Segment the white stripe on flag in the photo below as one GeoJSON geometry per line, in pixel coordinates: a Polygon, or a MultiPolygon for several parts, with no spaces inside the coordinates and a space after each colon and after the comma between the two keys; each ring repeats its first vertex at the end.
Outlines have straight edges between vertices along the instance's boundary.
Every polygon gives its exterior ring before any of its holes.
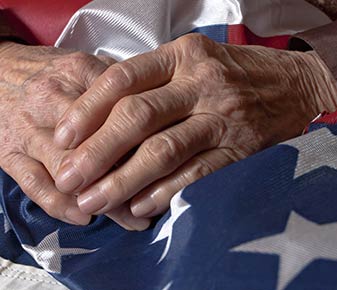
{"type": "Polygon", "coordinates": [[[57,41],[56,46],[79,49],[94,54],[107,54],[119,60],[125,59],[140,53],[155,49],[161,44],[169,41],[197,27],[218,24],[246,24],[251,31],[260,36],[274,36],[287,34],[292,34],[329,23],[330,19],[318,9],[303,0],[186,0],[135,0],[131,1],[119,0],[95,0],[76,12],[57,41]]]}
{"type": "Polygon", "coordinates": [[[69,289],[62,285],[46,272],[43,270],[34,267],[16,264],[8,260],[4,259],[0,257],[0,290],[37,290],[35,289],[44,290],[65,290],[69,289]]]}

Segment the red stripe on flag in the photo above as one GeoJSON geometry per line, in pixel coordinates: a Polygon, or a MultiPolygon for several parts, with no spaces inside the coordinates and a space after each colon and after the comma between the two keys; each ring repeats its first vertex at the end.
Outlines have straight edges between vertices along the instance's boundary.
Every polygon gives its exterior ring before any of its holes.
{"type": "Polygon", "coordinates": [[[321,123],[334,125],[337,124],[337,111],[333,113],[328,113],[324,112],[322,113],[322,117],[314,121],[313,124],[319,124],[321,123]]]}
{"type": "Polygon", "coordinates": [[[68,1],[62,0],[32,0],[28,1],[24,0],[0,0],[0,6],[10,26],[16,31],[20,32],[23,38],[31,44],[36,44],[53,45],[71,17],[75,12],[91,0],[72,0],[68,1]]]}
{"type": "Polygon", "coordinates": [[[288,35],[284,35],[272,37],[262,37],[258,36],[251,31],[243,24],[236,25],[228,25],[228,44],[249,45],[259,45],[267,47],[271,47],[279,49],[287,49],[288,45],[289,37],[288,35]]]}

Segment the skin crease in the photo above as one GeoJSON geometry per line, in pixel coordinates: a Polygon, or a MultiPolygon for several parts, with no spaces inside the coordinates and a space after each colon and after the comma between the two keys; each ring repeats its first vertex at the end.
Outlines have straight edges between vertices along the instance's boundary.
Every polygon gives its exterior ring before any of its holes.
{"type": "Polygon", "coordinates": [[[56,127],[54,142],[61,148],[75,149],[65,157],[59,168],[55,179],[58,190],[72,196],[74,192],[79,193],[78,202],[81,211],[88,214],[105,214],[129,229],[143,230],[150,225],[143,219],[130,219],[129,210],[137,217],[152,217],[167,210],[171,198],[180,189],[210,173],[233,162],[244,158],[262,149],[301,134],[302,130],[320,111],[336,111],[336,89],[335,82],[326,66],[315,53],[290,52],[255,46],[234,46],[218,44],[201,35],[191,34],[162,46],[157,50],[111,66],[99,77],[86,92],[71,105],[56,127]],[[135,151],[128,160],[118,161],[131,150],[135,151]],[[117,161],[120,166],[111,169],[117,161]]]}
{"type": "Polygon", "coordinates": [[[91,220],[89,215],[81,213],[78,207],[74,196],[67,196],[61,193],[56,189],[53,178],[61,161],[69,152],[57,148],[53,143],[53,134],[55,126],[66,110],[93,82],[98,76],[102,74],[113,61],[106,58],[99,59],[95,57],[83,54],[50,47],[31,47],[8,42],[0,42],[0,49],[0,137],[0,167],[14,179],[31,199],[38,204],[50,215],[69,223],[86,224],[91,220]]]}
{"type": "MultiPolygon", "coordinates": [[[[69,223],[88,224],[91,215],[79,211],[76,195],[81,194],[78,202],[89,200],[96,187],[103,198],[103,208],[95,213],[105,213],[126,229],[142,230],[148,227],[151,220],[134,216],[152,217],[165,211],[173,194],[190,183],[224,166],[280,141],[299,135],[304,127],[319,111],[336,111],[336,92],[335,83],[326,67],[315,53],[285,52],[258,47],[223,46],[197,35],[190,35],[163,46],[159,50],[107,68],[115,62],[111,59],[86,55],[54,48],[25,46],[7,42],[0,42],[0,167],[13,177],[27,195],[50,215],[69,223]],[[62,172],[67,163],[73,163],[85,177],[84,184],[75,191],[66,190],[62,172]],[[74,141],[69,143],[69,136],[60,136],[61,123],[74,130],[74,141]],[[53,144],[54,129],[58,123],[58,129],[53,144]],[[140,206],[147,200],[147,206],[140,206]],[[70,193],[66,195],[59,190],[70,193]],[[118,165],[113,167],[116,160],[118,165]]],[[[336,4],[331,0],[325,0],[323,9],[336,19],[336,4]]],[[[309,0],[312,4],[322,7],[322,1],[309,0]]]]}
{"type": "Polygon", "coordinates": [[[106,194],[107,206],[101,210],[127,230],[142,230],[150,226],[149,218],[165,211],[173,194],[188,184],[232,162],[243,158],[265,147],[299,134],[303,127],[321,110],[334,110],[335,87],[328,70],[315,54],[286,52],[258,47],[223,46],[199,35],[189,35],[166,45],[155,51],[115,65],[113,60],[102,57],[98,58],[81,53],[46,47],[32,47],[6,42],[0,43],[0,81],[2,85],[0,89],[0,131],[0,167],[13,177],[27,195],[50,215],[69,223],[88,224],[91,214],[78,208],[76,195],[84,196],[98,185],[106,194]],[[59,173],[69,160],[87,166],[92,181],[66,195],[56,188],[54,181],[61,188],[59,173]],[[74,142],[70,147],[75,149],[67,150],[60,140],[53,141],[54,128],[66,119],[77,130],[74,142]],[[140,201],[150,200],[156,207],[144,217],[144,207],[139,207],[140,201]],[[110,169],[117,160],[118,168],[110,169]],[[284,130],[286,124],[292,131],[284,130]],[[105,170],[94,170],[95,166],[105,170]]]}

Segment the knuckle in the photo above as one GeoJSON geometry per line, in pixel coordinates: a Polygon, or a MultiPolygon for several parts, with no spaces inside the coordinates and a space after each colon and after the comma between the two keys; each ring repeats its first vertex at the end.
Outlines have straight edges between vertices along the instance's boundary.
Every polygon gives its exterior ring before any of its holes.
{"type": "Polygon", "coordinates": [[[30,155],[34,154],[33,153],[33,146],[37,145],[36,144],[36,142],[35,142],[37,134],[39,133],[37,129],[35,128],[28,128],[22,139],[22,151],[27,154],[30,155]]]}
{"type": "Polygon", "coordinates": [[[76,107],[73,107],[68,113],[67,118],[71,124],[79,124],[84,120],[89,118],[92,117],[92,112],[95,107],[99,101],[97,97],[95,95],[91,95],[91,96],[85,99],[84,99],[77,103],[76,107]]]}
{"type": "Polygon", "coordinates": [[[223,76],[223,66],[218,60],[214,59],[208,59],[207,62],[202,62],[197,65],[197,70],[204,79],[206,75],[207,77],[207,78],[212,80],[216,80],[223,76]]]}
{"type": "Polygon", "coordinates": [[[5,158],[2,156],[0,156],[1,159],[0,164],[0,168],[8,174],[11,175],[13,164],[10,160],[9,162],[10,159],[5,158]]]}
{"type": "Polygon", "coordinates": [[[149,126],[153,125],[156,120],[157,116],[157,111],[155,107],[148,101],[144,97],[138,96],[131,96],[121,99],[116,105],[116,110],[118,114],[122,120],[126,120],[129,124],[134,125],[138,127],[142,130],[146,130],[149,126]]]}
{"type": "Polygon", "coordinates": [[[127,121],[132,121],[134,116],[136,115],[136,112],[135,112],[137,109],[134,102],[134,98],[132,97],[125,97],[118,101],[119,102],[115,105],[114,110],[118,116],[122,119],[127,119],[127,121]]]}
{"type": "Polygon", "coordinates": [[[202,95],[219,94],[223,93],[224,87],[227,86],[229,82],[228,77],[227,70],[222,63],[218,60],[214,58],[207,58],[207,61],[203,61],[196,64],[194,69],[193,76],[194,82],[199,89],[199,93],[202,95]]]}
{"type": "Polygon", "coordinates": [[[195,163],[191,170],[183,173],[182,177],[183,179],[183,183],[185,183],[181,186],[186,186],[210,174],[215,171],[215,168],[207,161],[202,158],[198,158],[195,162],[195,163]]]}
{"type": "Polygon", "coordinates": [[[104,76],[105,76],[104,89],[108,90],[113,89],[115,89],[122,86],[125,90],[126,90],[133,87],[137,82],[138,77],[133,67],[133,65],[126,61],[126,62],[116,64],[111,66],[105,71],[104,76]]]}
{"type": "Polygon", "coordinates": [[[24,193],[25,192],[29,197],[34,197],[40,193],[43,187],[43,182],[40,177],[40,172],[37,170],[32,169],[29,171],[25,171],[22,176],[20,180],[20,186],[24,193]]]}
{"type": "Polygon", "coordinates": [[[40,194],[39,205],[48,215],[54,218],[58,219],[62,219],[64,216],[64,211],[63,211],[60,203],[57,197],[48,193],[49,192],[44,192],[40,194]]]}
{"type": "Polygon", "coordinates": [[[84,52],[80,51],[77,51],[72,53],[68,56],[71,63],[77,66],[81,66],[79,67],[85,66],[89,63],[88,62],[92,61],[92,60],[94,57],[84,52]]]}
{"type": "Polygon", "coordinates": [[[207,140],[208,146],[212,148],[217,147],[219,147],[224,138],[226,138],[227,128],[226,123],[221,118],[214,114],[215,115],[209,114],[203,114],[205,115],[200,115],[197,121],[198,122],[193,125],[199,127],[200,134],[204,137],[203,138],[207,140]]]}
{"type": "Polygon", "coordinates": [[[54,217],[58,217],[56,214],[55,209],[56,207],[57,209],[55,199],[51,197],[46,195],[47,194],[42,194],[40,197],[40,201],[41,201],[39,205],[42,207],[47,214],[54,217]]]}
{"type": "Polygon", "coordinates": [[[77,51],[68,55],[67,59],[65,60],[69,63],[65,64],[64,65],[63,61],[59,63],[60,66],[64,66],[64,67],[69,69],[67,70],[66,70],[69,74],[74,73],[74,70],[82,75],[84,80],[87,80],[85,76],[88,75],[89,71],[95,70],[94,69],[96,64],[100,64],[104,65],[94,56],[89,54],[82,51],[77,51]]]}
{"type": "Polygon", "coordinates": [[[121,175],[117,174],[114,174],[109,177],[108,181],[100,186],[99,190],[108,202],[110,208],[116,208],[121,205],[120,204],[126,200],[128,195],[127,186],[127,181],[125,177],[121,175]]]}
{"type": "Polygon", "coordinates": [[[210,174],[215,171],[215,168],[206,160],[202,158],[199,158],[197,162],[196,172],[196,176],[198,180],[199,179],[204,177],[210,174]]]}
{"type": "Polygon", "coordinates": [[[83,71],[84,69],[88,64],[92,58],[92,56],[83,52],[79,51],[76,51],[60,57],[55,59],[54,64],[57,71],[60,71],[67,76],[76,74],[79,72],[83,71]]]}
{"type": "Polygon", "coordinates": [[[20,163],[19,162],[21,155],[20,153],[13,152],[12,150],[8,150],[8,152],[3,146],[3,150],[0,155],[0,165],[1,169],[2,169],[10,175],[14,174],[16,168],[19,167],[16,165],[20,163]]]}
{"type": "Polygon", "coordinates": [[[171,137],[165,134],[159,137],[155,137],[150,139],[145,146],[145,156],[159,167],[164,172],[168,171],[179,162],[181,153],[183,151],[183,147],[181,143],[176,141],[171,137]]]}
{"type": "Polygon", "coordinates": [[[76,164],[79,171],[83,174],[86,172],[91,172],[96,169],[101,168],[106,161],[107,159],[108,161],[106,154],[104,149],[103,151],[103,143],[102,145],[96,142],[88,144],[85,146],[83,146],[78,149],[78,151],[73,159],[76,164]]]}
{"type": "Polygon", "coordinates": [[[195,45],[195,43],[201,41],[199,40],[203,38],[203,35],[198,33],[192,33],[184,35],[177,39],[178,42],[183,46],[191,47],[189,46],[191,45],[195,45]]]}
{"type": "Polygon", "coordinates": [[[41,99],[48,99],[49,96],[50,98],[51,93],[58,93],[61,89],[61,83],[60,79],[51,73],[43,72],[41,72],[37,74],[26,80],[25,81],[22,86],[25,91],[26,95],[27,101],[36,101],[36,98],[41,99]]]}
{"type": "Polygon", "coordinates": [[[66,75],[77,76],[78,80],[84,87],[89,88],[95,79],[106,69],[106,65],[103,64],[98,58],[94,56],[80,51],[78,51],[73,53],[69,54],[66,60],[67,63],[61,62],[59,64],[61,68],[66,75]]]}
{"type": "Polygon", "coordinates": [[[198,33],[192,33],[185,35],[177,39],[178,42],[181,47],[188,49],[192,51],[196,49],[198,50],[206,45],[210,45],[209,44],[211,41],[208,37],[202,34],[198,33]]]}
{"type": "MultiPolygon", "coordinates": [[[[221,55],[224,49],[217,43],[202,34],[192,33],[179,38],[176,46],[180,49],[184,57],[180,60],[188,64],[188,69],[195,80],[198,87],[201,88],[206,85],[208,91],[211,83],[212,87],[216,84],[215,88],[220,87],[217,83],[222,83],[224,79],[224,73],[228,70],[221,61],[221,55]]],[[[180,70],[186,70],[186,66],[181,66],[180,70]]]]}

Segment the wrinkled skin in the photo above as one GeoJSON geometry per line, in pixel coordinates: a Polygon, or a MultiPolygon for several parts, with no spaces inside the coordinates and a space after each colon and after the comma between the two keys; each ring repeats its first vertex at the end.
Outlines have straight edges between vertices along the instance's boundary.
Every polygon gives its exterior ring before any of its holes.
{"type": "Polygon", "coordinates": [[[164,45],[157,50],[111,66],[92,84],[91,88],[72,104],[58,124],[55,134],[55,143],[61,148],[76,149],[64,158],[55,177],[58,190],[71,195],[79,192],[78,203],[82,212],[88,214],[106,214],[126,228],[141,230],[148,227],[150,218],[163,212],[168,208],[170,200],[175,193],[187,185],[220,168],[269,146],[301,134],[303,129],[319,112],[336,110],[336,87],[328,69],[315,53],[289,52],[254,46],[234,46],[218,44],[201,35],[193,34],[164,45]],[[133,215],[141,219],[130,219],[130,208],[133,215]]]}
{"type": "Polygon", "coordinates": [[[0,167],[13,177],[27,195],[50,215],[69,223],[86,224],[90,221],[90,215],[81,212],[78,207],[75,196],[64,195],[57,190],[53,179],[61,161],[69,152],[57,148],[53,142],[54,127],[71,104],[90,87],[94,80],[106,70],[114,61],[107,58],[98,58],[81,53],[77,53],[50,47],[31,47],[3,41],[0,45],[0,146],[0,167]]]}

